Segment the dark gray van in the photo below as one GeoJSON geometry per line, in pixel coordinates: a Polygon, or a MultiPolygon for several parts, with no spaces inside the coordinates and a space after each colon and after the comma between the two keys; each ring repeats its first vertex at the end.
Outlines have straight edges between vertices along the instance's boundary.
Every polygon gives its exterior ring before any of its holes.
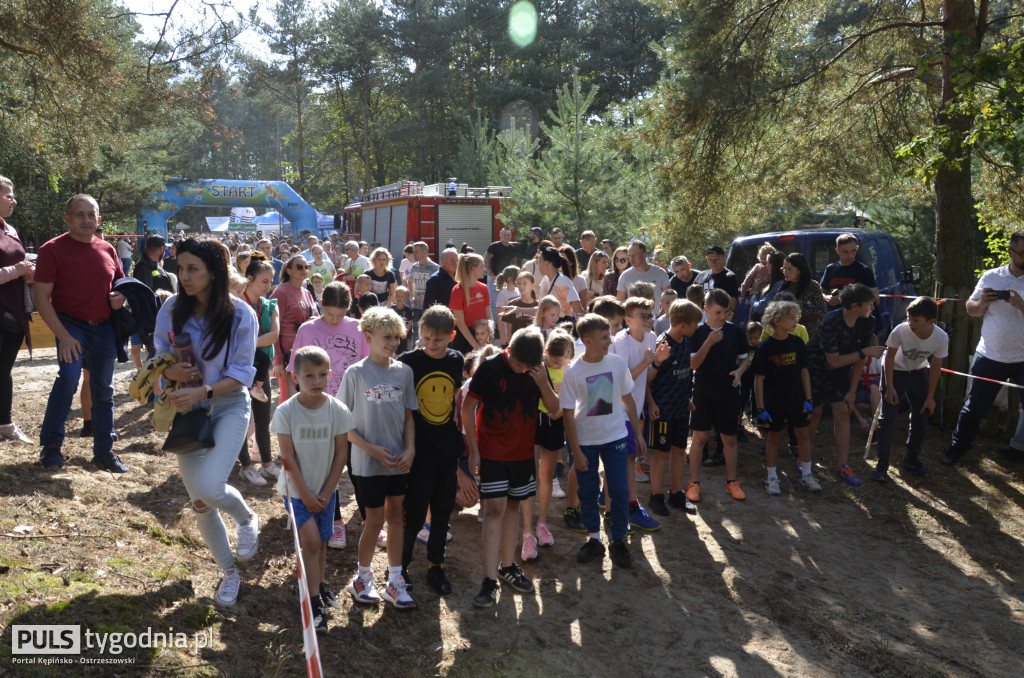
{"type": "MultiPolygon", "coordinates": [[[[736,238],[731,245],[726,264],[742,281],[751,267],[758,262],[757,252],[766,241],[783,253],[800,252],[806,257],[815,281],[820,281],[827,265],[838,260],[835,245],[836,237],[843,233],[852,233],[858,238],[860,245],[856,259],[866,264],[874,271],[880,294],[915,296],[914,284],[920,282],[920,268],[907,266],[900,248],[889,233],[882,231],[851,228],[828,228],[765,233],[736,238]]],[[[880,340],[884,340],[892,328],[906,319],[906,307],[911,299],[882,298],[879,311],[881,323],[880,340]]],[[[740,299],[735,316],[737,320],[745,321],[749,314],[749,298],[740,299]]]]}

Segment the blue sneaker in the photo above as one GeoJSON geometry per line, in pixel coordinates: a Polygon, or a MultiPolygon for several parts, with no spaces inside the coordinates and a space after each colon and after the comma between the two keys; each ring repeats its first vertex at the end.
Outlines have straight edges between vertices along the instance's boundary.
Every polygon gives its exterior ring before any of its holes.
{"type": "Polygon", "coordinates": [[[661,526],[659,522],[651,517],[643,506],[638,504],[635,508],[631,509],[629,516],[629,523],[644,531],[651,532],[659,530],[661,526]]]}
{"type": "Polygon", "coordinates": [[[862,481],[855,474],[852,468],[849,464],[843,464],[836,472],[837,476],[853,487],[862,485],[862,481]]]}
{"type": "Polygon", "coordinates": [[[56,445],[47,445],[41,450],[40,457],[40,463],[45,468],[60,468],[65,465],[65,461],[61,453],[60,447],[56,445]]]}

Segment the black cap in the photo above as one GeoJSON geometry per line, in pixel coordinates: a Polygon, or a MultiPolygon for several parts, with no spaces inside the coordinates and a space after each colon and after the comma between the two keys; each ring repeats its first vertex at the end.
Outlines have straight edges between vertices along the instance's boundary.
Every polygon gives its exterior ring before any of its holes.
{"type": "Polygon", "coordinates": [[[541,228],[539,227],[532,227],[529,232],[531,234],[538,236],[539,238],[543,238],[543,232],[541,228]]]}
{"type": "Polygon", "coordinates": [[[713,254],[724,255],[725,253],[724,249],[719,245],[714,245],[707,248],[706,254],[713,254]]]}

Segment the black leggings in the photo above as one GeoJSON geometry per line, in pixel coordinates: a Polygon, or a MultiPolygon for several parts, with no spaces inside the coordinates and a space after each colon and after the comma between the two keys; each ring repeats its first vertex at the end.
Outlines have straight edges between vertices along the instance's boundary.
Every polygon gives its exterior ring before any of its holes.
{"type": "Polygon", "coordinates": [[[13,387],[12,370],[25,336],[21,331],[13,332],[6,330],[0,330],[0,425],[12,424],[12,411],[13,387]]]}
{"type": "MultiPolygon", "coordinates": [[[[251,407],[255,430],[255,438],[260,457],[262,463],[269,464],[272,460],[271,440],[269,429],[271,414],[271,386],[269,379],[263,382],[263,391],[267,394],[268,402],[261,402],[255,399],[251,399],[251,407]]],[[[248,446],[248,436],[246,436],[242,443],[238,459],[243,466],[248,466],[252,464],[248,446]]]]}

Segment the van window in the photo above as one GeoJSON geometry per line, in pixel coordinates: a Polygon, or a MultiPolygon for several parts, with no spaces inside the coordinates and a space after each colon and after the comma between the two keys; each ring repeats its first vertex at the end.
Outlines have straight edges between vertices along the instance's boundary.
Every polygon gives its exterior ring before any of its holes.
{"type": "Polygon", "coordinates": [[[824,273],[825,269],[829,264],[838,260],[838,255],[835,250],[835,244],[833,239],[819,239],[811,240],[811,255],[809,263],[812,271],[813,277],[816,281],[820,281],[824,273]]]}
{"type": "Polygon", "coordinates": [[[757,253],[766,241],[785,255],[794,252],[800,252],[800,242],[796,239],[778,240],[774,238],[753,238],[740,244],[734,244],[730,251],[727,263],[727,268],[735,273],[741,282],[747,273],[758,261],[757,253]]]}
{"type": "MultiPolygon", "coordinates": [[[[727,268],[735,273],[739,280],[742,281],[750,269],[758,262],[757,253],[763,242],[755,242],[749,241],[741,245],[735,246],[731,249],[729,258],[727,262],[727,268]]],[[[699,267],[695,266],[693,267],[703,270],[707,265],[699,267]]]]}

